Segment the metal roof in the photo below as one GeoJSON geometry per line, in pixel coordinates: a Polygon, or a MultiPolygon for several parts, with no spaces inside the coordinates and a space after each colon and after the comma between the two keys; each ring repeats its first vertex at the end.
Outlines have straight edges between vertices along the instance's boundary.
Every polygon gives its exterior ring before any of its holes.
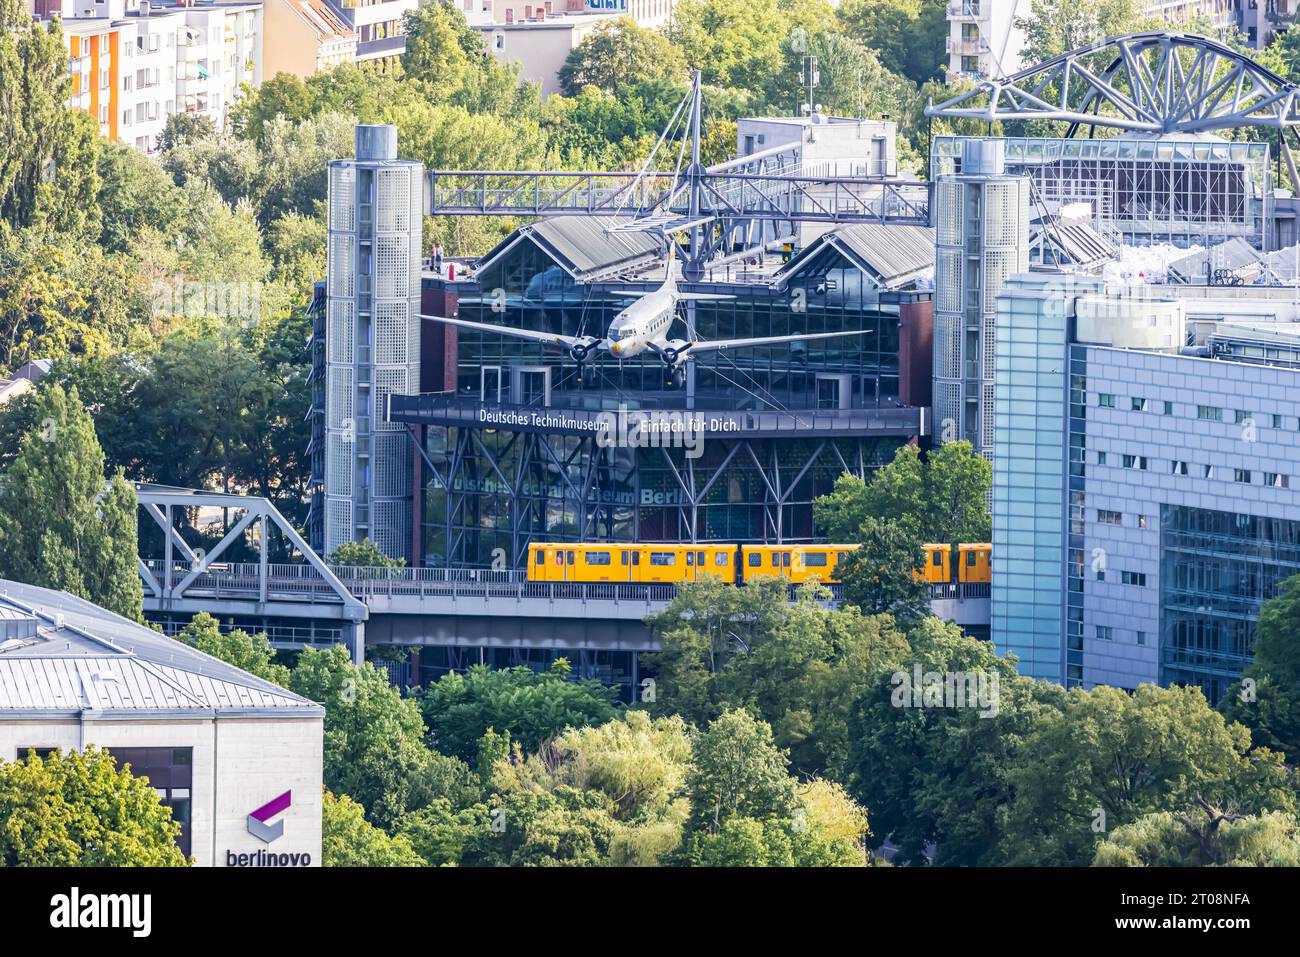
{"type": "Polygon", "coordinates": [[[920,278],[934,268],[935,259],[935,230],[923,226],[864,223],[843,226],[826,232],[803,249],[779,274],[784,280],[795,275],[820,252],[828,246],[839,252],[848,260],[873,277],[883,289],[897,289],[920,278]]]}
{"type": "Polygon", "coordinates": [[[1114,244],[1089,224],[1063,222],[1054,217],[1047,222],[1036,224],[1031,231],[1031,245],[1044,241],[1055,251],[1057,263],[1068,263],[1087,268],[1095,268],[1116,259],[1117,250],[1114,244]]]}
{"type": "Polygon", "coordinates": [[[324,714],[321,706],[165,635],[67,593],[0,579],[0,618],[6,625],[25,624],[25,636],[0,642],[0,716],[7,712],[143,712],[155,716],[165,713],[185,715],[231,712],[319,717],[324,714]]]}
{"type": "Polygon", "coordinates": [[[1224,270],[1248,282],[1253,282],[1259,275],[1262,267],[1259,253],[1245,240],[1238,236],[1220,244],[1174,261],[1168,267],[1168,281],[1175,283],[1205,283],[1214,272],[1224,270]]]}
{"type": "Polygon", "coordinates": [[[476,265],[475,271],[480,272],[492,266],[521,240],[531,240],[577,282],[588,282],[636,271],[663,259],[664,251],[661,241],[652,233],[631,230],[613,231],[609,228],[624,221],[613,217],[555,216],[522,227],[482,257],[476,265]]]}

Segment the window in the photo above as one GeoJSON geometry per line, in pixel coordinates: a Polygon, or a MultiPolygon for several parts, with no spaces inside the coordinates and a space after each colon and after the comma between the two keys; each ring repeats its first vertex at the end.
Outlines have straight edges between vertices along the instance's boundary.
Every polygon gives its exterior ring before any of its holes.
{"type": "Polygon", "coordinates": [[[587,564],[595,566],[607,566],[611,564],[611,553],[608,551],[588,551],[586,554],[586,560],[587,564]]]}
{"type": "Polygon", "coordinates": [[[650,566],[670,566],[675,564],[676,556],[673,552],[650,552],[650,566]]]}
{"type": "Polygon", "coordinates": [[[1147,399],[1143,397],[1133,397],[1131,400],[1131,411],[1147,411],[1147,399]]]}
{"type": "Polygon", "coordinates": [[[60,749],[56,747],[42,747],[22,746],[16,749],[15,760],[21,761],[27,758],[30,752],[34,752],[37,757],[43,760],[48,758],[58,753],[60,749]]]}
{"type": "Polygon", "coordinates": [[[535,565],[545,565],[545,555],[543,551],[539,549],[536,553],[535,558],[535,565]]]}
{"type": "Polygon", "coordinates": [[[1146,632],[1140,630],[1136,632],[1136,643],[1139,645],[1146,645],[1146,632]]]}
{"type": "Polygon", "coordinates": [[[119,766],[129,765],[133,774],[147,778],[150,784],[157,792],[163,804],[171,808],[173,817],[182,827],[177,842],[182,852],[188,855],[190,851],[190,823],[192,772],[192,750],[187,748],[151,747],[109,748],[119,766]]]}
{"type": "Polygon", "coordinates": [[[750,567],[761,567],[761,555],[757,553],[750,553],[748,556],[748,563],[750,567]]]}
{"type": "Polygon", "coordinates": [[[1121,571],[1121,582],[1126,585],[1133,585],[1141,587],[1145,587],[1146,583],[1146,574],[1127,571],[1121,571]]]}
{"type": "Polygon", "coordinates": [[[1163,402],[1163,415],[1173,415],[1173,405],[1172,401],[1167,400],[1163,402]]]}
{"type": "Polygon", "coordinates": [[[1116,397],[1112,394],[1104,393],[1100,393],[1098,397],[1098,403],[1100,407],[1109,408],[1115,408],[1116,404],[1116,397]]]}
{"type": "Polygon", "coordinates": [[[808,553],[804,555],[804,563],[805,567],[825,567],[827,564],[827,555],[823,553],[808,553]]]}
{"type": "Polygon", "coordinates": [[[1251,484],[1252,480],[1252,472],[1249,470],[1237,468],[1234,471],[1234,481],[1238,483],[1247,484],[1251,484]]]}
{"type": "Polygon", "coordinates": [[[1182,476],[1187,476],[1189,473],[1189,467],[1187,462],[1174,460],[1172,463],[1172,474],[1182,476]]]}
{"type": "Polygon", "coordinates": [[[1107,457],[1105,451],[1099,451],[1097,454],[1097,465],[1105,465],[1107,457]]]}
{"type": "Polygon", "coordinates": [[[1218,407],[1199,405],[1197,407],[1197,418],[1202,420],[1215,421],[1222,421],[1222,410],[1218,407]]]}
{"type": "Polygon", "coordinates": [[[1105,524],[1120,525],[1122,522],[1122,513],[1117,511],[1101,509],[1097,510],[1097,519],[1098,523],[1105,524]]]}
{"type": "Polygon", "coordinates": [[[726,567],[729,563],[729,555],[724,552],[719,552],[715,554],[715,566],[720,567],[726,567]]]}
{"type": "Polygon", "coordinates": [[[1280,429],[1283,427],[1282,422],[1283,417],[1279,414],[1275,413],[1271,415],[1271,424],[1273,429],[1280,429]]]}
{"type": "Polygon", "coordinates": [[[566,557],[568,565],[572,565],[576,564],[576,550],[566,550],[566,557]]]}
{"type": "Polygon", "coordinates": [[[1148,527],[1148,521],[1147,516],[1143,514],[1139,514],[1137,517],[1137,527],[1144,529],[1148,527]]]}
{"type": "Polygon", "coordinates": [[[1264,475],[1265,481],[1265,485],[1276,488],[1289,488],[1289,476],[1284,474],[1265,472],[1264,475]]]}
{"type": "Polygon", "coordinates": [[[1127,469],[1132,469],[1147,470],[1147,457],[1127,454],[1123,456],[1123,467],[1127,469]]]}
{"type": "Polygon", "coordinates": [[[1211,465],[1205,465],[1203,468],[1203,478],[1210,479],[1214,478],[1214,467],[1211,465]]]}
{"type": "Polygon", "coordinates": [[[1234,420],[1236,424],[1240,424],[1244,423],[1248,420],[1252,419],[1252,414],[1246,411],[1238,410],[1235,413],[1235,418],[1234,420]]]}
{"type": "Polygon", "coordinates": [[[1098,625],[1096,628],[1096,637],[1100,640],[1104,640],[1109,641],[1113,639],[1112,627],[1098,625]]]}

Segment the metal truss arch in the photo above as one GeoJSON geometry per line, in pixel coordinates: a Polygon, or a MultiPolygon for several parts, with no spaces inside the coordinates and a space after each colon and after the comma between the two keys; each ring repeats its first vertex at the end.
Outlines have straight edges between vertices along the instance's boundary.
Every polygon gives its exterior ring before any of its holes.
{"type": "Polygon", "coordinates": [[[1145,32],[1119,36],[1061,54],[1003,79],[981,81],[974,89],[926,109],[927,116],[995,122],[1045,120],[1069,123],[1071,136],[1080,126],[1107,127],[1138,134],[1203,133],[1245,126],[1280,128],[1300,124],[1300,112],[1296,100],[1300,88],[1219,41],[1189,33],[1145,32]]]}

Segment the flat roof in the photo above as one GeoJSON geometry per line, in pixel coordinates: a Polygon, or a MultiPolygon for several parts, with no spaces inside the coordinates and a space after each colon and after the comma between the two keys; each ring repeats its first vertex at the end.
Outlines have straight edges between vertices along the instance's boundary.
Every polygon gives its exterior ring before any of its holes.
{"type": "Polygon", "coordinates": [[[66,592],[0,579],[0,717],[82,715],[198,718],[243,715],[274,717],[323,717],[324,709],[318,704],[147,627],[66,592]]]}

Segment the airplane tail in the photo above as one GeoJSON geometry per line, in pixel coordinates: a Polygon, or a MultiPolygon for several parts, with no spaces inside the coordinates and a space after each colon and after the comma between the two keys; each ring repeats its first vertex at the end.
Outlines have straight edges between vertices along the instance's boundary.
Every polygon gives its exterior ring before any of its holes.
{"type": "Polygon", "coordinates": [[[663,288],[676,291],[676,281],[673,273],[673,269],[675,257],[675,244],[669,239],[665,265],[665,276],[663,288]]]}

